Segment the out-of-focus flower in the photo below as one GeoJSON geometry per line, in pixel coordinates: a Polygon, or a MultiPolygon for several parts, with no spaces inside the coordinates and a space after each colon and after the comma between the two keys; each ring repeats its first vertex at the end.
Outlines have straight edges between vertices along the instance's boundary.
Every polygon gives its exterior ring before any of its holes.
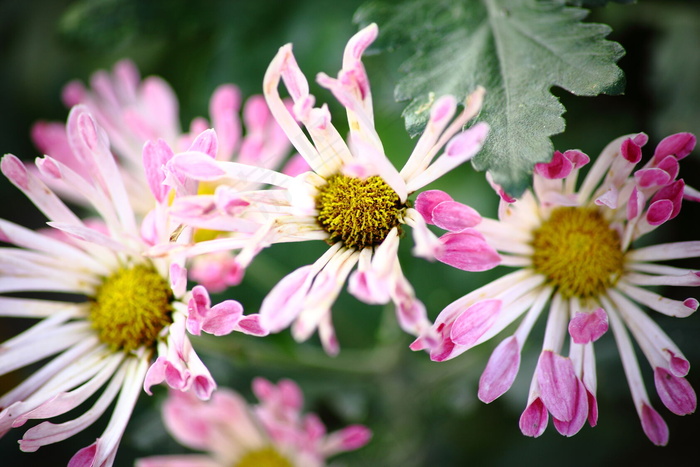
{"type": "MultiPolygon", "coordinates": [[[[397,251],[404,224],[412,227],[415,244],[414,254],[431,260],[437,259],[466,270],[482,270],[494,267],[498,262],[498,255],[473,228],[481,219],[473,209],[455,203],[448,208],[449,216],[465,230],[455,235],[453,245],[440,243],[408,200],[409,195],[474,156],[480,149],[488,131],[487,123],[478,123],[462,133],[461,128],[480,110],[484,92],[480,87],[467,100],[464,111],[455,118],[457,103],[453,97],[445,96],[435,101],[425,130],[403,169],[399,173],[389,161],[373,123],[372,98],[361,55],[377,36],[377,27],[373,24],[358,32],[347,44],[343,58],[343,66],[336,80],[322,73],[317,78],[320,85],[330,90],[346,109],[350,130],[347,144],[332,124],[328,106],[314,107],[315,100],[288,44],[282,47],[269,66],[264,79],[264,93],[273,115],[294,145],[312,169],[293,178],[277,172],[213,160],[207,157],[175,156],[168,168],[174,176],[224,184],[226,180],[253,180],[281,188],[231,194],[242,203],[250,203],[243,209],[250,220],[256,216],[263,226],[238,256],[242,268],[262,249],[274,243],[324,240],[332,246],[313,264],[299,268],[281,280],[264,300],[260,311],[262,324],[274,333],[292,325],[293,336],[299,341],[306,340],[317,328],[325,350],[332,354],[339,351],[329,310],[350,274],[348,290],[363,302],[374,304],[394,303],[401,328],[415,335],[427,331],[430,325],[423,305],[416,297],[399,264],[397,251]],[[294,103],[291,112],[281,99],[277,90],[282,79],[294,103]],[[297,121],[303,124],[310,137],[306,136],[297,121]]],[[[173,215],[196,227],[215,218],[220,229],[234,231],[240,228],[240,217],[228,214],[217,197],[177,198],[173,205],[173,215]]],[[[201,242],[189,251],[191,255],[218,247],[201,242]]]]}
{"type": "MultiPolygon", "coordinates": [[[[232,299],[211,308],[207,291],[199,285],[187,292],[185,264],[167,259],[149,259],[142,254],[156,242],[166,242],[173,227],[167,216],[167,196],[158,182],[163,174],[157,170],[162,154],[147,149],[144,153],[145,174],[152,187],[153,210],[143,223],[137,220],[105,134],[84,106],[75,106],[68,117],[67,136],[73,159],[81,168],[80,172],[50,156],[37,159],[36,166],[43,177],[72,188],[74,196],[93,208],[99,217],[91,221],[80,220],[40,178],[11,153],[2,157],[1,172],[28,197],[48,219],[50,228],[35,232],[6,220],[0,220],[0,240],[15,247],[3,247],[0,256],[0,292],[7,295],[0,296],[0,316],[40,319],[36,325],[0,345],[0,375],[48,359],[44,365],[16,387],[0,397],[0,435],[33,419],[48,419],[69,412],[99,392],[94,405],[72,420],[57,424],[46,421],[27,430],[19,444],[22,451],[34,451],[44,445],[62,441],[90,426],[116,400],[112,416],[102,436],[93,444],[79,451],[70,462],[70,466],[110,466],[115,458],[117,447],[142,387],[149,394],[151,386],[164,381],[175,390],[191,390],[202,399],[209,398],[216,385],[209,372],[194,351],[185,331],[198,335],[203,331],[221,336],[235,330],[264,335],[256,315],[242,316],[242,306],[232,299]],[[41,297],[43,293],[69,294],[66,299],[41,297]],[[26,299],[23,293],[40,294],[26,299]]],[[[192,235],[189,229],[182,234],[183,240],[192,235]]]]}
{"type": "MultiPolygon", "coordinates": [[[[637,169],[647,137],[645,133],[617,139],[609,144],[592,166],[580,188],[576,189],[578,170],[589,162],[589,157],[578,151],[555,152],[551,162],[535,165],[533,188],[518,201],[502,199],[498,220],[484,219],[476,228],[501,252],[504,265],[519,269],[447,305],[437,318],[432,331],[440,335],[439,345],[431,345],[432,339],[417,338],[411,348],[429,350],[432,360],[441,361],[450,359],[498,334],[521,315],[526,314],[514,334],[502,341],[492,354],[480,380],[478,395],[487,404],[508,391],[518,371],[521,350],[535,321],[545,309],[548,314],[543,346],[531,385],[527,406],[519,422],[524,435],[541,436],[552,414],[557,431],[570,437],[588,421],[592,427],[597,423],[596,380],[593,343],[606,332],[611,323],[636,409],[647,437],[658,446],[668,442],[668,427],[649,401],[628,331],[630,331],[653,369],[655,385],[662,403],[678,416],[691,413],[696,409],[696,394],[685,378],[690,367],[682,352],[639,305],[670,316],[687,317],[699,307],[697,299],[672,300],[645,288],[649,286],[699,286],[699,271],[659,264],[660,261],[700,257],[700,242],[695,241],[632,247],[632,242],[679,215],[682,198],[699,201],[699,193],[678,179],[679,163],[695,147],[695,136],[685,133],[666,137],[657,147],[652,158],[642,167],[637,169]],[[562,355],[567,329],[570,337],[568,358],[562,355]]],[[[415,205],[428,222],[440,225],[441,204],[452,202],[444,192],[422,192],[415,205]]]]}
{"type": "Polygon", "coordinates": [[[322,467],[327,458],[341,452],[357,449],[365,445],[371,439],[371,431],[362,425],[353,425],[328,434],[322,421],[314,414],[303,414],[303,395],[299,387],[292,380],[282,380],[276,385],[262,378],[256,378],[253,383],[253,389],[260,402],[257,406],[250,406],[235,392],[224,388],[218,389],[209,402],[202,402],[188,393],[173,392],[163,406],[163,416],[167,429],[181,444],[196,450],[206,451],[207,455],[195,454],[149,457],[137,461],[137,467],[167,467],[178,466],[201,467],[322,467]]]}
{"type": "MultiPolygon", "coordinates": [[[[209,104],[210,121],[200,117],[193,119],[188,133],[181,132],[179,118],[179,105],[175,94],[167,82],[157,76],[149,76],[142,80],[134,62],[123,60],[115,64],[112,74],[101,70],[92,75],[89,88],[79,81],[73,81],[64,88],[63,99],[68,107],[80,104],[86,106],[97,122],[106,132],[127,190],[127,194],[138,219],[143,218],[153,207],[153,198],[147,182],[142,159],[142,151],[147,141],[156,142],[174,152],[188,151],[196,137],[211,127],[217,133],[207,153],[218,160],[232,161],[273,169],[280,168],[290,154],[291,144],[270,113],[262,95],[251,96],[243,106],[240,90],[232,84],[221,85],[214,91],[209,104]]],[[[231,254],[220,253],[215,255],[201,255],[194,259],[190,269],[191,278],[214,292],[218,292],[241,281],[231,254]]],[[[32,127],[32,137],[38,148],[45,154],[49,154],[79,174],[86,175],[85,170],[71,148],[63,123],[39,121],[32,127]]],[[[47,178],[46,183],[63,198],[78,203],[84,202],[71,187],[47,178]]],[[[291,159],[283,171],[294,174],[298,173],[300,156],[291,159]]],[[[208,230],[195,233],[195,239],[215,238],[223,232],[208,230]]],[[[239,180],[237,186],[240,190],[258,188],[254,181],[239,180]]],[[[212,194],[217,186],[203,183],[198,189],[202,194],[212,194]]]]}

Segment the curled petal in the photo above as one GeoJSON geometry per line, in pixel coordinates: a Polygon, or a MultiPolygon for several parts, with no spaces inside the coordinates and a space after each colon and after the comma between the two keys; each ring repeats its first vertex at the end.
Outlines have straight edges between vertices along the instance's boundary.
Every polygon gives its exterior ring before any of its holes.
{"type": "Polygon", "coordinates": [[[522,414],[519,421],[519,426],[522,433],[527,436],[534,437],[539,437],[544,431],[548,423],[548,412],[540,398],[536,398],[532,403],[530,403],[522,414]]]}
{"type": "Polygon", "coordinates": [[[575,374],[573,365],[570,359],[546,350],[541,353],[537,366],[536,373],[537,379],[541,392],[541,400],[554,418],[563,421],[571,421],[575,415],[579,381],[575,374]]]}
{"type": "Polygon", "coordinates": [[[598,340],[608,329],[608,316],[602,308],[598,308],[592,312],[578,312],[570,322],[568,328],[570,334],[576,344],[584,344],[598,340]]]}
{"type": "Polygon", "coordinates": [[[659,143],[655,150],[653,158],[654,162],[658,162],[668,155],[673,155],[679,160],[685,157],[694,149],[696,142],[696,137],[691,133],[679,133],[665,137],[660,143],[659,143]]]}
{"type": "Polygon", "coordinates": [[[651,407],[645,402],[644,402],[641,409],[640,414],[643,429],[648,438],[656,445],[660,446],[664,446],[668,443],[669,435],[668,427],[662,417],[651,407]]]}
{"type": "Polygon", "coordinates": [[[428,190],[420,193],[415,200],[415,208],[423,217],[426,223],[430,224],[434,224],[433,211],[438,204],[447,201],[453,201],[450,195],[440,190],[428,190]]]}

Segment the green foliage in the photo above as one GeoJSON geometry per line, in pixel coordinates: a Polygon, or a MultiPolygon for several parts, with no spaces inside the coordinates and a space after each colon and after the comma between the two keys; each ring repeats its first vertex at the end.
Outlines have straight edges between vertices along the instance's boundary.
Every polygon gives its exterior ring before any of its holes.
{"type": "Polygon", "coordinates": [[[368,3],[357,11],[355,21],[361,24],[377,22],[380,28],[380,39],[374,51],[390,50],[406,44],[412,54],[400,68],[405,74],[394,89],[397,101],[410,101],[403,114],[407,129],[412,136],[419,134],[427,121],[432,100],[444,94],[452,94],[463,100],[478,84],[487,88],[487,97],[479,119],[491,124],[491,132],[484,149],[473,161],[475,169],[490,171],[496,181],[511,195],[519,195],[528,185],[534,163],[550,160],[553,149],[549,136],[564,131],[563,106],[550,92],[551,86],[559,86],[576,95],[585,96],[622,93],[625,78],[616,63],[625,53],[619,44],[604,39],[611,29],[606,25],[583,23],[587,10],[565,7],[556,3],[513,0],[450,1],[412,0],[396,6],[368,3]]]}

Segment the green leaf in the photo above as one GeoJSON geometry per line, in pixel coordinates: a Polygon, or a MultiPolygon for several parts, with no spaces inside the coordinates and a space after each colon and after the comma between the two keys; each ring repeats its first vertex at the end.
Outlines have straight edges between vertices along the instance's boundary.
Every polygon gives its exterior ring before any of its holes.
{"type": "Polygon", "coordinates": [[[480,84],[486,88],[487,96],[479,119],[491,124],[491,132],[483,150],[472,162],[477,170],[490,172],[498,183],[511,195],[520,195],[529,185],[534,163],[550,160],[553,150],[549,136],[564,131],[563,106],[550,91],[551,86],[559,86],[576,95],[618,94],[624,90],[624,75],[615,63],[625,54],[621,46],[604,38],[610,31],[608,25],[581,23],[588,10],[565,7],[559,3],[516,0],[411,0],[394,6],[376,3],[365,4],[356,12],[355,21],[360,24],[378,23],[381,34],[373,51],[390,50],[406,44],[412,55],[400,66],[404,75],[395,88],[396,101],[410,101],[403,114],[407,130],[413,137],[422,131],[428,118],[430,105],[434,98],[447,94],[463,99],[480,84]]]}

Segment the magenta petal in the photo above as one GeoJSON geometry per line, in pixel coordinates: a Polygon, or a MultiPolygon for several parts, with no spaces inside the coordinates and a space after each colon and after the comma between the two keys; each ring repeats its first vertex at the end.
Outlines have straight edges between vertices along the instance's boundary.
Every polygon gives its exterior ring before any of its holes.
{"type": "Polygon", "coordinates": [[[527,436],[534,437],[539,437],[544,431],[548,422],[548,412],[540,398],[537,398],[529,405],[522,414],[519,421],[519,426],[522,433],[527,436]]]}
{"type": "Polygon", "coordinates": [[[468,308],[458,316],[453,325],[450,334],[451,340],[456,344],[469,347],[474,345],[477,340],[486,332],[489,330],[495,321],[501,309],[502,302],[499,300],[493,300],[489,299],[478,302],[468,308]]]}
{"type": "Polygon", "coordinates": [[[439,238],[444,248],[436,254],[436,259],[442,262],[459,269],[469,271],[482,271],[491,269],[500,263],[500,257],[494,249],[490,247],[481,234],[471,229],[455,233],[448,233],[439,238]]]}
{"type": "Polygon", "coordinates": [[[429,190],[420,193],[416,198],[414,207],[423,217],[426,223],[430,224],[434,224],[433,219],[433,209],[439,204],[445,201],[450,201],[454,200],[446,193],[440,190],[429,190]]]}
{"type": "Polygon", "coordinates": [[[594,395],[586,389],[589,410],[588,417],[589,426],[594,427],[597,425],[598,417],[598,410],[597,399],[595,395],[594,395]]]}
{"type": "Polygon", "coordinates": [[[541,391],[541,398],[544,404],[554,418],[563,421],[571,421],[575,414],[579,381],[575,374],[573,365],[570,359],[557,354],[551,351],[542,351],[536,369],[537,380],[541,391]]]}
{"type": "Polygon", "coordinates": [[[562,421],[554,418],[553,422],[558,432],[565,436],[573,436],[582,428],[589,416],[588,393],[583,383],[579,379],[578,384],[577,396],[575,402],[575,408],[573,418],[569,421],[562,421]]]}
{"type": "Polygon", "coordinates": [[[681,356],[676,355],[674,352],[668,349],[662,349],[669,354],[670,358],[669,364],[670,370],[675,376],[683,377],[687,375],[690,368],[690,364],[687,359],[681,356]]]}
{"type": "Polygon", "coordinates": [[[697,405],[697,399],[696,394],[689,382],[684,378],[673,375],[666,369],[658,366],[654,371],[654,379],[657,391],[664,405],[672,412],[678,415],[686,415],[694,412],[697,405]]]}
{"type": "Polygon", "coordinates": [[[336,437],[339,441],[340,447],[344,450],[353,450],[361,448],[369,442],[372,436],[372,432],[366,427],[362,425],[350,425],[332,434],[331,436],[336,437]]]}
{"type": "Polygon", "coordinates": [[[433,218],[435,225],[445,230],[456,232],[461,231],[467,228],[472,227],[480,223],[482,219],[478,212],[471,207],[455,201],[445,201],[436,205],[432,212],[433,218]]]}
{"type": "Polygon", "coordinates": [[[571,161],[565,157],[560,151],[555,151],[550,162],[546,163],[537,163],[534,167],[534,172],[539,175],[547,179],[561,179],[567,177],[573,169],[573,165],[571,161]]]}
{"type": "Polygon", "coordinates": [[[519,369],[520,359],[520,348],[514,335],[503,340],[496,348],[491,355],[486,367],[479,380],[478,396],[481,401],[485,403],[489,403],[502,395],[511,387],[519,369]]]}
{"type": "Polygon", "coordinates": [[[671,202],[673,207],[669,219],[675,218],[681,210],[681,205],[685,189],[685,184],[683,180],[678,180],[663,187],[656,193],[652,199],[651,207],[659,200],[667,200],[671,202]]]}
{"type": "Polygon", "coordinates": [[[655,163],[669,155],[674,155],[677,159],[681,159],[685,157],[694,149],[696,142],[696,137],[690,133],[679,133],[665,137],[656,147],[653,158],[655,163]]]}
{"type": "Polygon", "coordinates": [[[669,435],[668,427],[662,417],[651,407],[647,403],[643,403],[641,413],[640,415],[643,429],[648,438],[656,445],[660,446],[664,446],[668,443],[669,435]]]}
{"type": "Polygon", "coordinates": [[[584,344],[598,340],[608,329],[608,316],[602,308],[598,308],[592,312],[577,312],[569,323],[568,329],[571,336],[576,344],[584,344]]]}
{"type": "Polygon", "coordinates": [[[629,162],[633,164],[637,164],[641,159],[642,154],[641,147],[634,142],[632,138],[627,138],[622,144],[620,150],[622,156],[629,162]]]}
{"type": "Polygon", "coordinates": [[[670,219],[674,209],[672,202],[666,199],[661,199],[650,204],[646,217],[648,223],[653,226],[658,226],[670,219]]]}

